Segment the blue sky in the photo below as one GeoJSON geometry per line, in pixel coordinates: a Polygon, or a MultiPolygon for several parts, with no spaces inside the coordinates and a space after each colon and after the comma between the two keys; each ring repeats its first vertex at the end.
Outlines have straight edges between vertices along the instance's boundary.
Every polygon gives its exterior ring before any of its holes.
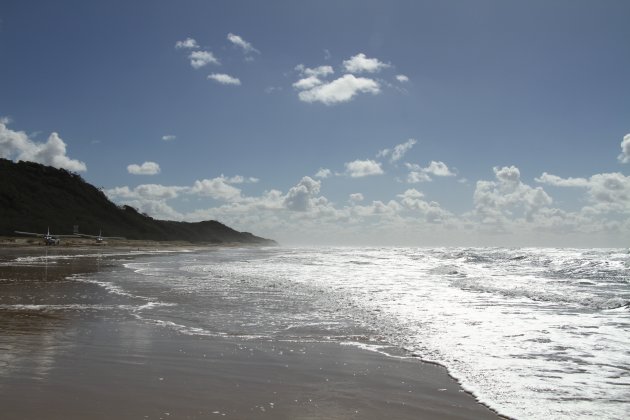
{"type": "Polygon", "coordinates": [[[76,171],[118,203],[127,203],[154,217],[190,221],[216,219],[233,227],[291,244],[450,245],[538,245],[627,246],[630,229],[630,3],[626,1],[214,1],[56,1],[4,0],[0,12],[0,157],[32,160],[76,171]]]}

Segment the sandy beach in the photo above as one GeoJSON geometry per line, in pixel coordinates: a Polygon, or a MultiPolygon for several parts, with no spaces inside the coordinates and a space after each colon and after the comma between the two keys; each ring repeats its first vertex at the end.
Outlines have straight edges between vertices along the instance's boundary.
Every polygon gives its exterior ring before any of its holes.
{"type": "Polygon", "coordinates": [[[139,320],[112,303],[98,284],[74,281],[73,276],[106,271],[117,263],[107,255],[130,251],[124,247],[101,247],[96,255],[78,258],[72,256],[95,248],[49,247],[0,247],[0,402],[3,419],[187,419],[222,418],[245,419],[432,419],[499,418],[496,414],[480,404],[439,366],[408,357],[397,358],[337,342],[278,342],[273,340],[183,335],[173,330],[139,320]],[[69,256],[50,264],[15,262],[18,257],[45,257],[45,253],[69,256]]]}

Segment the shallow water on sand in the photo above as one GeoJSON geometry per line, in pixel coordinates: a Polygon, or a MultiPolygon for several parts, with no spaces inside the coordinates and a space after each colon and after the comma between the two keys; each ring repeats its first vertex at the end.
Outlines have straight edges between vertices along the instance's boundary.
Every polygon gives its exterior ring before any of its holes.
{"type": "Polygon", "coordinates": [[[217,251],[115,258],[117,263],[108,270],[72,277],[67,285],[59,284],[59,296],[71,297],[58,307],[53,299],[38,296],[34,288],[23,301],[0,300],[0,306],[5,310],[33,309],[47,316],[73,310],[88,314],[102,311],[112,316],[130,317],[195,336],[228,336],[298,342],[331,340],[366,347],[391,354],[410,354],[442,364],[483,402],[505,415],[521,418],[627,418],[630,413],[630,256],[625,250],[531,249],[295,248],[262,248],[258,249],[225,249],[217,251]],[[95,288],[93,298],[87,288],[72,300],[75,283],[95,288]]]}

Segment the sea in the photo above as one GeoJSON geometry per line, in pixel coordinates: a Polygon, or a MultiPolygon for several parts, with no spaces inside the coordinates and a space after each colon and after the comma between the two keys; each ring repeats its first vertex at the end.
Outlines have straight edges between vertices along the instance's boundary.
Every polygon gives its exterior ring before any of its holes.
{"type": "MultiPolygon", "coordinates": [[[[89,274],[73,275],[72,282],[91,283],[119,300],[118,308],[141,321],[193,336],[231,337],[244,340],[331,341],[376,351],[392,357],[412,357],[441,365],[481,402],[505,416],[520,419],[630,419],[630,254],[628,249],[486,248],[385,248],[345,247],[315,248],[265,247],[261,248],[222,248],[217,250],[114,256],[114,267],[89,274]]],[[[98,310],[98,301],[83,306],[80,302],[67,310],[98,310]]]]}

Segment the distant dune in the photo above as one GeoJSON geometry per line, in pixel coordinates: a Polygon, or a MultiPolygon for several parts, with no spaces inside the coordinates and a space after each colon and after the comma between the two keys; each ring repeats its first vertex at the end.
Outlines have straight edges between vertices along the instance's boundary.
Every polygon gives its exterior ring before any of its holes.
{"type": "Polygon", "coordinates": [[[259,237],[247,232],[239,232],[217,221],[211,220],[194,223],[158,220],[141,213],[129,206],[118,206],[110,201],[101,190],[84,181],[79,175],[63,169],[59,169],[31,162],[14,162],[0,158],[0,236],[14,236],[14,230],[43,233],[49,228],[51,233],[59,235],[73,233],[73,227],[77,225],[80,233],[92,235],[119,236],[132,240],[169,241],[185,241],[195,243],[225,244],[232,243],[276,245],[275,241],[259,237]]]}

